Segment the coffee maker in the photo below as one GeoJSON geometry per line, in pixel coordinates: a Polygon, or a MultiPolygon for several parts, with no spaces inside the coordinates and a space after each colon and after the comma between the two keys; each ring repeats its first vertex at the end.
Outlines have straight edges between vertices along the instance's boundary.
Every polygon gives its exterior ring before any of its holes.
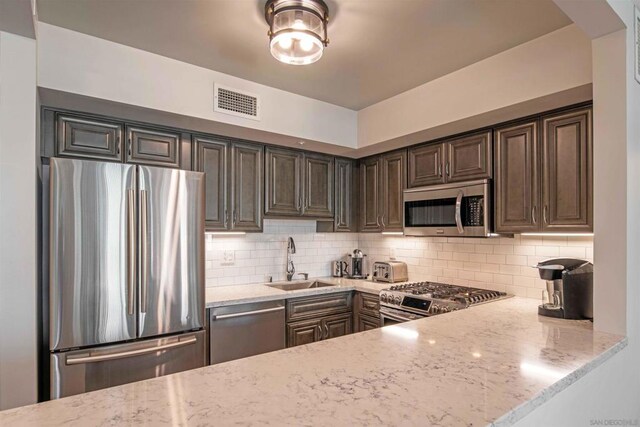
{"type": "Polygon", "coordinates": [[[542,303],[538,308],[538,314],[551,317],[570,319],[593,319],[593,264],[585,260],[566,258],[558,258],[540,262],[537,266],[540,278],[547,281],[546,288],[542,293],[542,303]]]}
{"type": "Polygon", "coordinates": [[[348,255],[348,277],[354,279],[365,279],[368,277],[367,266],[365,261],[366,255],[359,249],[355,249],[352,253],[348,255]]]}

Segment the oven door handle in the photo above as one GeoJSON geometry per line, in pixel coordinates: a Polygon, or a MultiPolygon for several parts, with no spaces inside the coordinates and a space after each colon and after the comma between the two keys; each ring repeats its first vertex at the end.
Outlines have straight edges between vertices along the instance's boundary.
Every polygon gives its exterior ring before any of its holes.
{"type": "Polygon", "coordinates": [[[461,189],[458,193],[456,200],[455,213],[455,218],[457,229],[460,234],[464,233],[464,228],[462,224],[461,215],[461,206],[462,200],[464,193],[461,189]]]}
{"type": "Polygon", "coordinates": [[[380,315],[382,319],[383,323],[384,322],[384,318],[388,318],[388,319],[397,321],[402,322],[414,320],[416,320],[420,317],[411,318],[402,316],[400,315],[395,315],[383,310],[380,310],[380,315]]]}

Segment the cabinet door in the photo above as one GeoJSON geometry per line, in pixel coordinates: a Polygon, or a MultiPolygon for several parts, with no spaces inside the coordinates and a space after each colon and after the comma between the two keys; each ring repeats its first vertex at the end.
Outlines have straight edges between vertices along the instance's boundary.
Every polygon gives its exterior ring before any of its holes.
{"type": "Polygon", "coordinates": [[[439,144],[433,144],[409,149],[408,154],[408,172],[409,176],[408,183],[408,187],[415,187],[445,183],[443,170],[444,156],[444,144],[439,144]]]}
{"type": "Polygon", "coordinates": [[[334,161],[333,157],[318,155],[306,154],[304,157],[304,169],[303,173],[304,181],[303,195],[304,193],[303,213],[305,216],[318,217],[325,217],[332,218],[334,215],[334,161]]]}
{"type": "Polygon", "coordinates": [[[284,215],[293,216],[302,214],[302,202],[301,181],[300,177],[303,155],[299,152],[268,147],[266,148],[265,175],[266,188],[265,193],[265,213],[268,215],[284,215]]]}
{"type": "Polygon", "coordinates": [[[194,170],[205,173],[205,226],[208,231],[223,230],[227,229],[229,217],[228,206],[228,167],[228,143],[224,141],[200,137],[193,138],[194,150],[194,170]]]}
{"type": "Polygon", "coordinates": [[[288,323],[286,327],[287,331],[287,347],[292,347],[300,345],[308,344],[319,341],[323,338],[324,334],[320,319],[312,319],[310,320],[300,321],[292,323],[288,323]]]}
{"type": "Polygon", "coordinates": [[[406,187],[406,150],[382,155],[382,171],[380,184],[382,196],[381,199],[382,203],[378,210],[383,214],[381,214],[380,222],[384,231],[402,231],[403,227],[403,192],[406,187]]]}
{"type": "Polygon", "coordinates": [[[357,329],[357,332],[362,332],[378,328],[380,327],[380,319],[371,316],[363,315],[359,315],[357,319],[358,324],[356,325],[357,329]]]}
{"type": "Polygon", "coordinates": [[[448,182],[455,182],[479,179],[491,178],[492,174],[492,133],[490,131],[468,136],[453,140],[447,142],[447,158],[446,173],[448,182]]]}
{"type": "Polygon", "coordinates": [[[181,133],[170,130],[161,129],[143,128],[135,126],[127,126],[127,130],[128,146],[126,158],[126,163],[133,163],[177,168],[180,167],[181,141],[181,133]]]}
{"type": "Polygon", "coordinates": [[[59,113],[56,117],[57,122],[56,155],[64,157],[75,157],[105,160],[122,161],[121,144],[123,125],[119,123],[92,119],[79,116],[72,116],[59,113]]]}
{"type": "Polygon", "coordinates": [[[591,110],[585,109],[544,117],[542,123],[543,128],[542,189],[543,211],[543,231],[592,231],[593,227],[592,211],[593,207],[592,172],[593,168],[591,110]]]}
{"type": "Polygon", "coordinates": [[[518,125],[497,129],[495,133],[496,165],[495,194],[495,223],[497,232],[513,233],[535,231],[540,228],[539,218],[540,214],[539,200],[538,145],[538,124],[536,120],[518,125]]]}
{"type": "Polygon", "coordinates": [[[231,149],[231,204],[232,208],[231,217],[231,229],[241,231],[261,231],[263,220],[262,212],[263,176],[263,146],[253,144],[233,143],[231,149]]]}
{"type": "Polygon", "coordinates": [[[342,314],[330,316],[323,318],[321,326],[323,331],[323,339],[327,339],[334,338],[341,336],[347,335],[352,333],[352,317],[351,313],[345,313],[347,314],[342,314]]]}
{"type": "Polygon", "coordinates": [[[382,227],[380,223],[380,204],[381,206],[380,188],[381,162],[380,157],[366,158],[360,163],[360,221],[361,231],[381,231],[382,227]]]}
{"type": "Polygon", "coordinates": [[[347,159],[336,159],[335,164],[335,219],[334,230],[346,232],[357,231],[357,208],[358,204],[357,195],[357,178],[355,161],[347,159]]]}

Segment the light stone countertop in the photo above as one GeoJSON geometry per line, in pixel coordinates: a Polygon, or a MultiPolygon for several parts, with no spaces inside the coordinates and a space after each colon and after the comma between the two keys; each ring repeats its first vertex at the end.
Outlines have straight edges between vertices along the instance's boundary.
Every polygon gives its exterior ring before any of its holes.
{"type": "Polygon", "coordinates": [[[102,425],[279,425],[420,425],[451,426],[510,425],[573,383],[626,346],[627,338],[594,331],[589,321],[568,321],[537,316],[537,301],[514,297],[450,313],[176,374],[11,410],[0,412],[0,425],[29,426],[69,425],[73,426],[102,425]]]}
{"type": "MultiPolygon", "coordinates": [[[[205,297],[206,307],[208,308],[254,302],[278,300],[307,296],[350,291],[355,290],[369,293],[378,294],[383,289],[390,287],[393,284],[359,279],[325,277],[321,278],[310,278],[309,281],[318,281],[331,284],[335,286],[286,291],[267,286],[267,284],[259,284],[224,286],[206,288],[205,297]]],[[[273,282],[276,283],[291,283],[302,282],[302,279],[290,282],[273,282]]]]}

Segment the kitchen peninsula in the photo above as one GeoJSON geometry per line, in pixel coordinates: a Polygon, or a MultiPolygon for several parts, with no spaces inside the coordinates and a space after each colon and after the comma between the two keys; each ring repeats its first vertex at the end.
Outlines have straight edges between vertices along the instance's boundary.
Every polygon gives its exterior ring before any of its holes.
{"type": "Polygon", "coordinates": [[[156,425],[265,424],[274,421],[280,425],[321,424],[348,425],[486,425],[511,425],[627,346],[626,338],[593,330],[591,322],[558,320],[536,316],[536,300],[514,297],[447,314],[194,370],[1,412],[0,424],[20,426],[138,424],[156,425]]]}

